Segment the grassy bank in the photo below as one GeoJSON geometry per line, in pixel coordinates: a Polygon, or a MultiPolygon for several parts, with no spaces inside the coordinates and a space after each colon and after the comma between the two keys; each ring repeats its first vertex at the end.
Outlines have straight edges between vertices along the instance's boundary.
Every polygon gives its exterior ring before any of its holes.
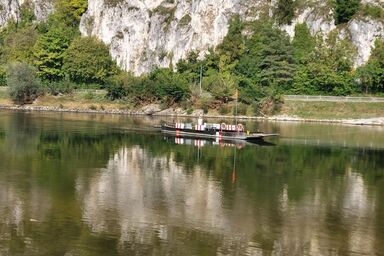
{"type": "MultiPolygon", "coordinates": [[[[275,115],[288,116],[306,119],[359,119],[384,117],[384,103],[344,102],[313,102],[287,101],[283,104],[281,110],[275,115]]],[[[106,99],[106,90],[76,90],[72,93],[58,96],[47,95],[40,97],[30,106],[35,107],[46,107],[64,109],[91,110],[95,111],[130,110],[136,110],[135,107],[123,101],[113,101],[106,99]]],[[[231,104],[222,106],[221,109],[210,109],[207,115],[214,116],[233,116],[234,103],[231,104]],[[222,111],[223,107],[226,111],[222,111]]],[[[14,106],[8,95],[6,87],[0,87],[0,105],[7,106],[14,106]]],[[[244,115],[253,116],[252,108],[249,105],[245,110],[239,111],[239,115],[244,115]]]]}
{"type": "Polygon", "coordinates": [[[301,118],[322,119],[354,119],[371,118],[384,117],[384,103],[349,102],[310,102],[290,101],[286,101],[283,106],[279,114],[284,115],[292,116],[296,116],[301,118]]]}

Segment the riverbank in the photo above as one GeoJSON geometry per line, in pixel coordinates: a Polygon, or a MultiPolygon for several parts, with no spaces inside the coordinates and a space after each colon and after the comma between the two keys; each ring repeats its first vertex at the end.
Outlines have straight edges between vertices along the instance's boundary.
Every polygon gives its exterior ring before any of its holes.
{"type": "MultiPolygon", "coordinates": [[[[0,89],[0,109],[19,111],[39,111],[62,112],[99,114],[132,115],[165,116],[182,117],[197,117],[201,115],[207,118],[215,118],[224,119],[233,118],[232,114],[221,115],[217,110],[209,110],[207,114],[201,109],[187,110],[180,107],[168,108],[164,108],[159,104],[152,104],[138,108],[136,108],[122,101],[110,101],[105,98],[105,91],[95,90],[80,90],[70,95],[65,95],[53,96],[49,95],[41,97],[32,104],[20,106],[13,104],[6,95],[4,88],[0,89]]],[[[237,119],[250,120],[265,120],[281,122],[299,122],[328,123],[354,125],[367,125],[384,126],[384,103],[361,103],[339,102],[302,102],[286,101],[282,106],[281,110],[275,116],[267,116],[239,115],[237,119]]]]}
{"type": "MultiPolygon", "coordinates": [[[[149,113],[144,109],[134,110],[108,109],[98,109],[70,108],[29,105],[20,106],[12,105],[0,105],[1,110],[23,111],[52,112],[83,113],[94,114],[102,114],[125,115],[143,115],[158,116],[187,117],[197,117],[202,115],[206,118],[227,119],[233,118],[233,116],[221,115],[203,114],[203,110],[195,110],[192,114],[188,114],[184,111],[180,109],[167,109],[159,112],[149,113]]],[[[384,117],[357,119],[326,119],[306,118],[284,115],[277,115],[266,117],[254,116],[238,116],[238,119],[243,120],[264,120],[280,122],[300,122],[323,123],[341,124],[350,125],[361,125],[380,126],[384,126],[384,117]]]]}

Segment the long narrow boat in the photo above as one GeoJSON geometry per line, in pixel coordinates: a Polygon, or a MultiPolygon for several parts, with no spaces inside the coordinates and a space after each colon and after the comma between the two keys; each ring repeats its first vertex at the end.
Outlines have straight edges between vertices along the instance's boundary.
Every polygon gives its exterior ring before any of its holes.
{"type": "Polygon", "coordinates": [[[254,141],[261,140],[267,137],[279,136],[277,134],[273,134],[257,132],[250,132],[245,130],[243,124],[233,125],[228,125],[224,123],[220,124],[211,124],[203,123],[200,119],[197,125],[181,123],[177,123],[172,125],[166,124],[161,125],[161,132],[169,134],[173,134],[177,137],[204,138],[212,138],[226,140],[237,140],[254,141]]]}

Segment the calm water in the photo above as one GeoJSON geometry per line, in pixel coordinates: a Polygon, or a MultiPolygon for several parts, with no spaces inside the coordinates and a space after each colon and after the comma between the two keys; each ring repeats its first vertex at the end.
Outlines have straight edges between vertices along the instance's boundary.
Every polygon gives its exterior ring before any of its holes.
{"type": "Polygon", "coordinates": [[[364,127],[283,123],[247,123],[248,127],[282,134],[280,138],[270,141],[271,145],[216,145],[212,142],[179,140],[140,130],[162,121],[143,118],[51,113],[37,114],[6,112],[0,113],[0,255],[271,255],[361,255],[384,255],[384,129],[379,127],[364,127]],[[126,128],[134,128],[134,133],[126,128]]]}

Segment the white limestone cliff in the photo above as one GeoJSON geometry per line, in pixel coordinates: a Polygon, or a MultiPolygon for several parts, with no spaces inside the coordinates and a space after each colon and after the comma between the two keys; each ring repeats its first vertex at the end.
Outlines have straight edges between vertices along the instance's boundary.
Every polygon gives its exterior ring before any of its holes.
{"type": "Polygon", "coordinates": [[[44,21],[53,10],[53,0],[0,0],[0,28],[6,25],[9,20],[19,21],[20,17],[20,11],[21,7],[25,4],[33,8],[37,21],[44,21]]]}
{"type": "MultiPolygon", "coordinates": [[[[228,32],[229,21],[234,14],[240,14],[243,19],[248,20],[258,19],[262,15],[272,15],[276,0],[134,0],[88,0],[88,9],[81,19],[80,30],[83,35],[92,35],[97,37],[109,46],[111,55],[123,69],[132,71],[138,75],[149,71],[155,67],[173,67],[181,59],[186,57],[190,51],[198,51],[202,58],[209,47],[215,47],[221,42],[228,32]]],[[[358,15],[347,24],[337,28],[334,24],[332,8],[327,5],[327,1],[319,0],[310,0],[301,2],[296,11],[295,17],[291,25],[281,26],[293,38],[295,25],[299,23],[306,23],[313,34],[320,33],[326,36],[330,31],[337,30],[341,37],[348,38],[355,46],[358,51],[354,66],[360,66],[367,61],[371,52],[371,48],[377,38],[384,38],[384,21],[370,17],[362,17],[358,15]]],[[[28,0],[0,0],[0,27],[4,26],[9,19],[17,20],[20,16],[20,6],[28,0]]],[[[33,7],[37,20],[44,20],[53,11],[53,0],[29,0],[33,7]]],[[[380,0],[362,0],[362,4],[368,4],[384,9],[384,2],[380,0]]]]}
{"type": "MultiPolygon", "coordinates": [[[[179,60],[186,57],[191,50],[200,52],[201,56],[211,47],[218,45],[227,34],[230,17],[234,14],[239,14],[245,19],[257,19],[263,12],[271,15],[275,1],[259,0],[221,0],[217,1],[201,0],[179,0],[175,1],[167,0],[89,0],[89,9],[83,16],[80,27],[82,35],[94,35],[110,46],[110,51],[113,57],[123,69],[130,70],[137,74],[141,74],[149,71],[156,66],[165,67],[171,67],[179,60]]],[[[356,65],[360,65],[369,59],[370,52],[376,38],[384,37],[384,22],[366,18],[352,20],[347,27],[347,34],[358,50],[356,65]]],[[[306,22],[313,34],[320,32],[326,35],[332,30],[337,29],[334,23],[332,10],[326,5],[325,1],[315,0],[301,7],[297,12],[292,25],[281,27],[292,37],[294,33],[294,26],[298,23],[306,22]]],[[[380,0],[364,0],[363,2],[378,6],[382,5],[380,0]]]]}

